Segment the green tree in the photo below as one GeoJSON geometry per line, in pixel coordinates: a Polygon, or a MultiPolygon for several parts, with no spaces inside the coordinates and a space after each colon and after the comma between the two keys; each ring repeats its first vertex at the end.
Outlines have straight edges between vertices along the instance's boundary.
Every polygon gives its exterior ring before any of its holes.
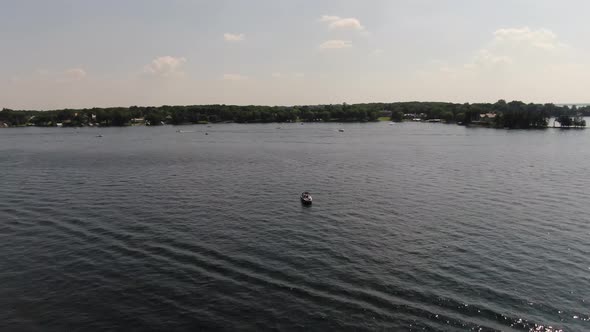
{"type": "Polygon", "coordinates": [[[402,122],[404,117],[404,113],[401,111],[393,111],[391,115],[391,120],[395,122],[402,122]]]}
{"type": "Polygon", "coordinates": [[[573,119],[569,116],[565,114],[561,114],[556,120],[558,122],[559,122],[561,127],[568,128],[572,126],[573,124],[573,119]]]}
{"type": "Polygon", "coordinates": [[[440,118],[444,120],[446,122],[452,122],[454,119],[453,113],[449,111],[442,111],[444,112],[440,113],[440,118]]]}

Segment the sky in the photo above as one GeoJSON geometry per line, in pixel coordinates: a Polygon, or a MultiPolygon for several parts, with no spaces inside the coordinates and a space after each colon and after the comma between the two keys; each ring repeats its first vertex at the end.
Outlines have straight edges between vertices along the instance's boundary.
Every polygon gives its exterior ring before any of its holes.
{"type": "Polygon", "coordinates": [[[412,101],[494,102],[498,99],[561,103],[588,103],[590,81],[590,1],[584,0],[210,0],[36,0],[0,0],[0,108],[30,109],[82,108],[87,107],[183,105],[195,104],[280,105],[412,101]]]}

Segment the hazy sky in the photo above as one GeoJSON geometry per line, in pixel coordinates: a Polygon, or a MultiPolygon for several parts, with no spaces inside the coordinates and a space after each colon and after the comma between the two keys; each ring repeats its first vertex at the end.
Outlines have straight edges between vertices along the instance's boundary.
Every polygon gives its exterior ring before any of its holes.
{"type": "Polygon", "coordinates": [[[74,107],[223,103],[228,104],[304,104],[409,101],[493,102],[501,98],[537,102],[590,102],[590,1],[584,0],[292,0],[160,0],[0,0],[0,107],[42,109],[74,107]]]}

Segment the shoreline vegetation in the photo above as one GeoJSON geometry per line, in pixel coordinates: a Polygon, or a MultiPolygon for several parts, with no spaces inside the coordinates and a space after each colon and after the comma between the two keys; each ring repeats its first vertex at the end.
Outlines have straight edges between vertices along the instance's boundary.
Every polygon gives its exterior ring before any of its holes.
{"type": "Polygon", "coordinates": [[[400,122],[405,121],[455,123],[460,125],[515,129],[536,129],[550,127],[550,118],[554,128],[558,122],[560,128],[586,128],[586,123],[582,116],[590,116],[590,106],[578,107],[559,106],[554,104],[538,104],[499,100],[495,103],[480,103],[410,102],[351,104],[338,104],[303,106],[254,106],[208,105],[144,107],[139,106],[123,107],[47,110],[14,110],[4,108],[0,113],[0,127],[22,127],[27,126],[50,127],[95,127],[144,125],[148,126],[221,123],[270,123],[293,122],[363,122],[386,121],[400,122]]]}

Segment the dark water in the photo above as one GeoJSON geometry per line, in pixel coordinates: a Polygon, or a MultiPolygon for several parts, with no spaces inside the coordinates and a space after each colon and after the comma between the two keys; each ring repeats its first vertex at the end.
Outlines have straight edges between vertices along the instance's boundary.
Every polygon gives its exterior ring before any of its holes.
{"type": "Polygon", "coordinates": [[[326,124],[240,125],[186,126],[177,134],[178,127],[86,129],[0,129],[0,331],[69,330],[270,330],[529,330],[539,324],[574,331],[590,330],[590,131],[508,131],[435,124],[326,124]],[[297,196],[306,189],[313,193],[314,206],[302,207],[297,196]]]}

